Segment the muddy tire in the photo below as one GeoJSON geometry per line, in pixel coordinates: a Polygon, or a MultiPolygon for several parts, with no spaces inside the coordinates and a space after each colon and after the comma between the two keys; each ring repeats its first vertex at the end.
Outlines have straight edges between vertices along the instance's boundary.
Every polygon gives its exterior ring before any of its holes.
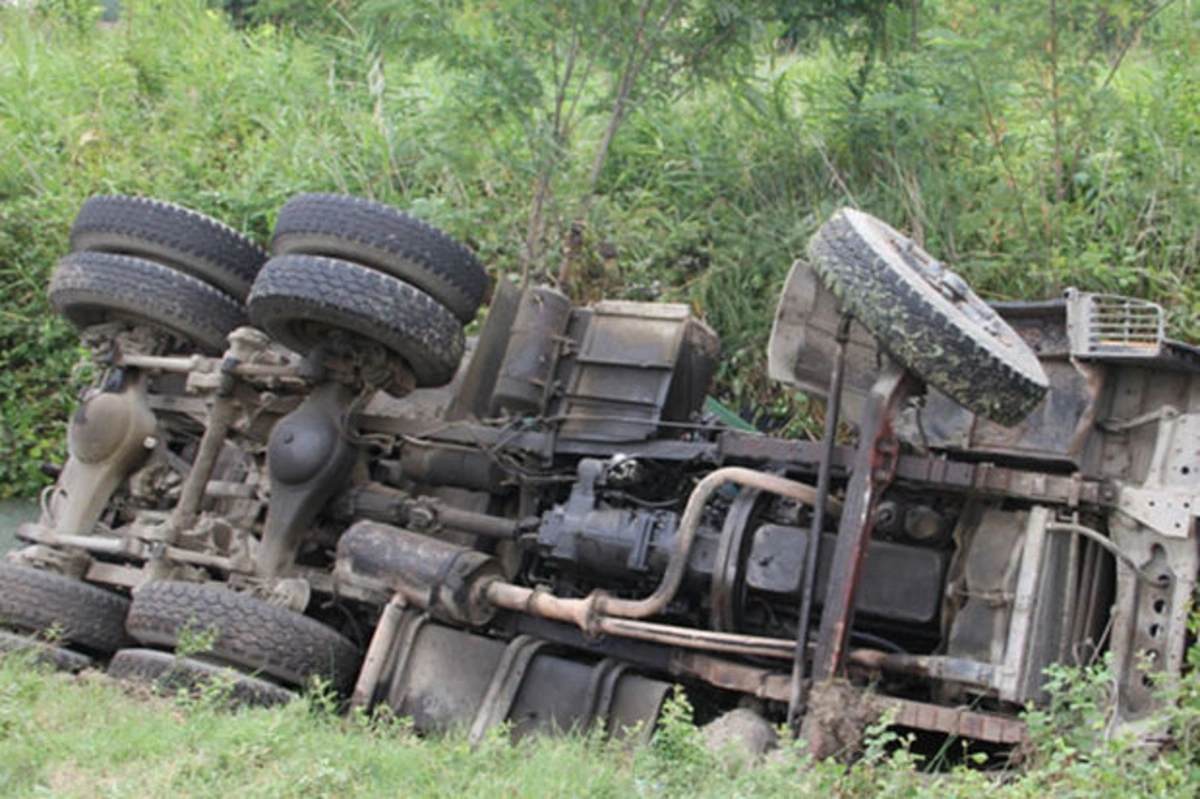
{"type": "Polygon", "coordinates": [[[94,661],[91,657],[31,636],[0,630],[0,652],[9,653],[32,653],[37,662],[58,670],[75,673],[91,666],[94,661]]]}
{"type": "Polygon", "coordinates": [[[203,654],[206,660],[218,661],[253,673],[260,673],[289,685],[300,686],[317,677],[328,680],[335,689],[347,689],[356,678],[360,657],[356,647],[333,629],[312,619],[222,587],[172,581],[163,581],[144,585],[135,591],[126,624],[129,634],[142,643],[154,647],[176,648],[182,637],[192,634],[201,639],[210,634],[214,636],[211,648],[203,654]]]}
{"type": "Polygon", "coordinates": [[[116,653],[108,666],[107,674],[114,679],[151,685],[162,693],[172,693],[183,690],[199,694],[216,686],[224,703],[234,706],[271,706],[285,704],[295,698],[294,692],[268,681],[248,675],[234,669],[151,649],[125,649],[116,653]]]}
{"type": "Polygon", "coordinates": [[[938,263],[907,238],[876,218],[846,207],[838,211],[810,240],[807,251],[814,268],[842,305],[877,338],[884,349],[922,379],[973,412],[1005,425],[1014,425],[1029,414],[1048,391],[1048,380],[1034,353],[1009,326],[958,277],[943,271],[938,263]],[[939,274],[936,284],[926,273],[939,274]]]}
{"type": "Polygon", "coordinates": [[[49,299],[56,311],[82,329],[107,322],[124,321],[159,329],[210,354],[219,354],[225,350],[227,333],[247,322],[242,305],[230,296],[189,275],[147,260],[121,255],[93,252],[77,252],[62,258],[53,272],[48,290],[49,299]]]}
{"type": "Polygon", "coordinates": [[[302,194],[290,199],[278,216],[272,242],[272,252],[276,255],[301,254],[326,256],[358,263],[387,273],[420,289],[446,307],[463,323],[472,320],[487,291],[487,272],[472,251],[429,224],[382,203],[352,197],[327,194],[302,194]]]}
{"type": "Polygon", "coordinates": [[[376,342],[407,363],[420,387],[444,386],[453,376],[463,355],[464,339],[461,324],[449,311],[424,292],[388,274],[342,260],[306,255],[276,256],[263,267],[250,294],[248,304],[251,321],[286,346],[305,355],[331,340],[332,331],[340,331],[376,342]]]}
{"type": "Polygon", "coordinates": [[[0,624],[18,632],[52,637],[56,643],[78,648],[90,653],[106,654],[132,644],[125,630],[125,620],[130,604],[127,598],[102,588],[63,575],[8,563],[0,562],[0,624]]]}
{"type": "Polygon", "coordinates": [[[70,241],[73,250],[131,255],[172,267],[219,289],[243,303],[257,273],[267,257],[265,250],[232,228],[210,217],[175,204],[144,198],[112,195],[92,197],[83,204],[72,228],[70,241]]]}

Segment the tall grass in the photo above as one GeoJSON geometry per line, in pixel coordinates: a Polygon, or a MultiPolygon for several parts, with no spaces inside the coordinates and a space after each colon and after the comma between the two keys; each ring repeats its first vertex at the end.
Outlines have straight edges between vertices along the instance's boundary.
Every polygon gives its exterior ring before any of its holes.
{"type": "MultiPolygon", "coordinates": [[[[777,289],[811,232],[838,205],[854,204],[905,228],[994,299],[1044,299],[1066,286],[1143,295],[1168,305],[1177,336],[1200,336],[1200,281],[1197,277],[1200,140],[1199,31],[1192,2],[1178,2],[1156,17],[1108,78],[1110,54],[1061,29],[1060,93],[1047,94],[1047,3],[1022,0],[980,13],[974,0],[922,2],[915,33],[902,14],[890,19],[891,49],[865,69],[863,53],[820,41],[807,51],[781,54],[764,35],[757,75],[750,81],[648,98],[631,113],[616,140],[585,219],[575,220],[603,115],[582,117],[549,198],[544,247],[554,254],[573,225],[583,233],[580,294],[688,301],[713,324],[726,342],[718,389],[746,414],[796,416],[803,406],[765,380],[765,346],[777,289]]],[[[259,25],[236,31],[224,15],[199,1],[127,0],[119,24],[97,27],[86,0],[46,0],[33,10],[0,7],[0,347],[6,359],[0,374],[0,495],[29,493],[42,483],[39,462],[60,457],[63,422],[71,403],[75,336],[49,312],[43,289],[81,201],[97,192],[141,193],[190,205],[266,241],[278,208],[296,191],[329,190],[371,197],[409,209],[474,246],[494,274],[519,275],[542,155],[531,143],[530,120],[464,91],[471,77],[432,60],[406,58],[395,44],[397,32],[356,16],[357,3],[322,4],[321,26],[259,25]]],[[[1084,16],[1091,5],[1061,0],[1061,7],[1084,16]]],[[[471,30],[485,10],[467,3],[471,30]]],[[[533,84],[550,101],[548,73],[533,84]]],[[[273,4],[272,18],[285,18],[286,4],[273,4]]]]}

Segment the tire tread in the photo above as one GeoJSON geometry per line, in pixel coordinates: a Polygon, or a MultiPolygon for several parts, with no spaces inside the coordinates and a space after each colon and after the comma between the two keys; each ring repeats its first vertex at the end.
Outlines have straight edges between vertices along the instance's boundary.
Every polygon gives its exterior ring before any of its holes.
{"type": "Polygon", "coordinates": [[[981,331],[975,330],[940,308],[861,235],[845,213],[835,214],[810,240],[808,253],[815,270],[842,305],[877,338],[883,348],[924,380],[971,411],[1010,426],[1025,418],[1044,397],[1049,386],[1044,373],[1032,353],[1025,352],[1003,357],[981,331]]]}
{"type": "Polygon", "coordinates": [[[218,354],[225,350],[227,334],[247,321],[242,305],[225,293],[195,278],[166,266],[131,256],[94,252],[76,252],[63,257],[53,272],[48,289],[48,296],[55,310],[81,328],[123,317],[132,318],[183,337],[209,353],[218,354]]]}
{"type": "Polygon", "coordinates": [[[214,685],[225,685],[229,691],[223,698],[231,706],[271,706],[285,704],[296,697],[292,691],[263,679],[251,676],[229,667],[220,666],[158,650],[132,648],[118,651],[109,663],[107,674],[114,679],[149,684],[163,692],[183,690],[198,693],[214,685]]]}
{"type": "Polygon", "coordinates": [[[381,344],[409,364],[420,387],[445,385],[453,376],[461,360],[465,344],[461,324],[447,309],[421,290],[387,274],[356,264],[323,256],[285,255],[272,258],[264,267],[254,285],[248,304],[251,321],[287,346],[306,354],[316,344],[296,331],[296,324],[319,323],[346,330],[381,344]]]}
{"type": "Polygon", "coordinates": [[[108,590],[67,576],[6,562],[0,562],[0,623],[18,630],[35,634],[58,633],[62,644],[73,645],[90,652],[107,654],[130,644],[131,640],[125,630],[125,620],[130,604],[127,598],[108,590]]]}
{"type": "Polygon", "coordinates": [[[121,195],[98,195],[87,200],[80,209],[72,228],[70,240],[73,250],[130,255],[144,258],[178,269],[222,290],[239,301],[244,301],[256,274],[268,257],[265,250],[231,227],[209,216],[179,205],[154,199],[121,195]]]}
{"type": "Polygon", "coordinates": [[[272,252],[276,255],[301,254],[339,258],[383,271],[420,289],[448,308],[462,323],[472,320],[486,293],[488,284],[486,270],[471,250],[437,228],[411,215],[379,202],[349,196],[316,193],[298,195],[290,199],[279,214],[272,239],[272,252]]]}
{"type": "Polygon", "coordinates": [[[344,689],[356,678],[359,661],[359,651],[350,641],[331,628],[313,619],[219,586],[173,581],[161,581],[144,585],[135,591],[126,624],[129,634],[145,645],[174,648],[187,630],[202,632],[211,628],[218,631],[211,650],[211,656],[243,669],[257,671],[291,685],[302,685],[316,676],[328,679],[336,689],[344,689]]]}

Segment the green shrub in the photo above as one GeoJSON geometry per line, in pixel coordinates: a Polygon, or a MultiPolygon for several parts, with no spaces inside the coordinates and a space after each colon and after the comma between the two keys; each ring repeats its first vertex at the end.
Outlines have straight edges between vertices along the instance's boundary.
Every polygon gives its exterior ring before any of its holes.
{"type": "Polygon", "coordinates": [[[582,241],[575,280],[579,295],[686,301],[713,324],[725,342],[717,393],[745,416],[795,435],[814,431],[808,402],[772,385],[765,376],[765,348],[778,288],[812,231],[839,205],[854,204],[909,231],[993,299],[1043,299],[1068,286],[1145,296],[1167,306],[1176,336],[1200,336],[1196,171],[1200,156],[1200,71],[1194,67],[1198,33],[1186,4],[1061,2],[1057,22],[1041,0],[1021,0],[981,14],[972,0],[914,4],[867,3],[870,36],[805,37],[803,52],[776,53],[768,26],[737,25],[738,41],[759,57],[752,76],[740,60],[718,80],[663,82],[631,104],[593,189],[589,173],[611,97],[612,58],[577,80],[581,105],[569,137],[546,126],[569,29],[544,26],[546,10],[517,9],[506,24],[541,20],[536,31],[495,28],[494,8],[471,3],[438,6],[438,15],[398,36],[390,15],[428,10],[420,3],[257,4],[237,30],[216,3],[127,0],[117,24],[96,28],[91,3],[62,0],[27,10],[0,6],[0,342],[7,360],[0,381],[0,496],[31,494],[43,483],[38,464],[61,458],[64,421],[74,395],[72,332],[51,314],[42,292],[77,208],[91,193],[120,192],[160,197],[207,212],[265,242],[279,207],[296,191],[319,190],[360,194],[409,209],[472,245],[494,273],[521,277],[534,236],[545,272],[557,272],[563,240],[576,228],[582,241]],[[451,33],[468,43],[494,34],[486,52],[453,59],[429,50],[451,33]],[[530,224],[541,179],[551,177],[539,227],[530,224]],[[514,42],[542,43],[510,53],[514,42]]]}

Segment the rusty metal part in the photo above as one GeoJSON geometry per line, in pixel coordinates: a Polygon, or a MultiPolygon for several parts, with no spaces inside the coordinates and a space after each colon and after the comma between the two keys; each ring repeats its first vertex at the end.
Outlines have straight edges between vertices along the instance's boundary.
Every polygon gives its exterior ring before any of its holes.
{"type": "Polygon", "coordinates": [[[350,708],[369,709],[373,701],[391,650],[394,644],[407,603],[401,594],[397,593],[384,607],[363,660],[362,666],[350,699],[350,708]]]}
{"type": "Polygon", "coordinates": [[[230,349],[220,358],[195,354],[188,356],[155,356],[122,350],[112,361],[112,365],[154,372],[188,374],[189,386],[216,388],[230,376],[245,379],[260,379],[289,382],[299,385],[307,382],[302,373],[303,367],[299,361],[290,359],[281,352],[270,352],[271,340],[262,332],[252,327],[238,327],[228,335],[230,349]]]}
{"type": "Polygon", "coordinates": [[[907,372],[899,365],[889,361],[872,388],[860,425],[860,442],[847,492],[847,505],[841,516],[837,543],[822,614],[813,669],[813,682],[831,680],[841,668],[853,614],[854,598],[868,542],[872,516],[880,495],[892,476],[896,461],[895,442],[891,437],[890,421],[894,408],[907,391],[907,372]]]}
{"type": "Polygon", "coordinates": [[[731,633],[723,633],[621,618],[601,617],[594,625],[601,634],[620,636],[682,648],[779,659],[787,659],[791,657],[793,646],[792,640],[731,633]]]}
{"type": "Polygon", "coordinates": [[[790,692],[790,678],[785,672],[735,662],[697,652],[676,650],[671,656],[668,669],[673,676],[699,679],[716,687],[764,699],[782,702],[788,701],[790,692]]]}
{"type": "Polygon", "coordinates": [[[533,523],[524,523],[520,521],[457,508],[437,500],[428,500],[425,504],[431,508],[435,523],[437,528],[448,528],[467,532],[484,537],[503,540],[516,538],[524,528],[533,523]]]}
{"type": "Polygon", "coordinates": [[[536,528],[536,520],[521,521],[458,508],[436,498],[427,496],[416,497],[408,492],[379,483],[358,483],[331,501],[327,511],[332,518],[340,521],[369,520],[398,525],[419,532],[431,533],[446,529],[466,532],[485,537],[504,540],[516,538],[523,530],[536,528]]]}
{"type": "Polygon", "coordinates": [[[158,356],[122,354],[113,362],[117,365],[150,371],[165,372],[193,375],[217,374],[223,372],[229,372],[241,378],[294,378],[297,383],[302,382],[302,370],[298,363],[248,363],[240,362],[227,369],[222,367],[222,359],[204,355],[180,356],[158,356]]]}
{"type": "Polygon", "coordinates": [[[236,402],[231,394],[224,393],[217,396],[210,407],[203,435],[194,461],[184,481],[180,497],[172,511],[166,525],[168,531],[167,540],[174,540],[180,532],[189,528],[195,523],[199,507],[219,456],[223,448],[236,411],[236,402]]]}
{"type": "Polygon", "coordinates": [[[497,580],[480,586],[482,597],[498,607],[575,625],[590,635],[611,635],[676,647],[778,659],[790,659],[794,645],[791,640],[704,630],[597,614],[593,604],[601,595],[595,594],[585,600],[557,598],[545,590],[528,588],[497,580]]]}
{"type": "Polygon", "coordinates": [[[499,578],[502,570],[495,558],[478,551],[382,523],[364,520],[352,525],[338,541],[336,574],[340,580],[382,586],[403,596],[407,602],[447,621],[477,627],[487,624],[494,614],[494,607],[483,600],[485,585],[499,578]]]}
{"type": "Polygon", "coordinates": [[[268,340],[260,331],[242,327],[229,334],[230,346],[217,368],[220,375],[215,397],[208,411],[204,432],[191,468],[183,483],[180,496],[165,526],[164,539],[173,543],[180,533],[195,524],[198,511],[219,456],[224,448],[238,405],[234,397],[238,366],[250,360],[266,347],[268,340]]]}
{"type": "Polygon", "coordinates": [[[936,732],[967,739],[1005,745],[1017,745],[1029,742],[1028,728],[1022,720],[1006,716],[960,708],[953,708],[901,698],[879,696],[876,700],[884,711],[893,709],[892,721],[895,725],[936,732]]]}
{"type": "MultiPolygon", "coordinates": [[[[700,481],[690,495],[682,517],[664,576],[655,590],[646,598],[634,600],[614,598],[599,590],[582,599],[557,598],[545,592],[497,582],[486,586],[487,599],[501,607],[528,612],[576,624],[586,631],[592,631],[596,625],[601,632],[610,632],[614,626],[612,617],[627,619],[643,619],[660,613],[674,597],[682,580],[693,541],[700,523],[704,507],[715,491],[723,485],[732,483],[784,496],[810,504],[815,500],[815,491],[811,486],[774,475],[740,467],[726,467],[712,472],[700,481]]],[[[831,508],[840,511],[840,503],[831,508]]]]}
{"type": "MultiPolygon", "coordinates": [[[[700,481],[689,497],[665,574],[652,595],[640,600],[618,599],[597,590],[583,599],[556,597],[544,590],[526,588],[497,580],[480,585],[481,596],[496,606],[574,624],[589,634],[609,634],[683,647],[770,657],[790,657],[794,645],[787,640],[709,631],[634,621],[660,613],[677,592],[705,504],[720,486],[732,483],[810,503],[815,500],[815,491],[811,486],[774,475],[739,467],[727,467],[713,471],[700,481]]],[[[840,505],[832,505],[832,509],[840,511],[840,505]]]]}
{"type": "Polygon", "coordinates": [[[1022,744],[1028,741],[1027,727],[1020,719],[962,708],[953,708],[912,700],[876,694],[870,690],[857,687],[840,678],[814,685],[809,711],[804,720],[803,736],[815,758],[837,757],[844,760],[852,759],[860,751],[868,728],[886,718],[891,724],[1002,745],[1022,744]]]}
{"type": "MultiPolygon", "coordinates": [[[[1081,504],[1112,505],[1116,500],[1116,493],[1106,492],[1103,481],[1084,477],[1080,474],[1065,475],[1030,469],[1018,469],[999,466],[988,462],[975,463],[902,453],[897,460],[895,478],[918,487],[969,491],[977,496],[1020,499],[1029,501],[1060,503],[1072,508],[1081,504]]],[[[822,460],[823,444],[819,442],[793,441],[735,432],[723,432],[718,440],[716,457],[722,461],[771,461],[817,470],[822,460]]],[[[854,457],[854,451],[850,447],[838,446],[833,449],[832,463],[835,475],[844,475],[854,457]]]]}
{"type": "Polygon", "coordinates": [[[746,536],[763,492],[753,489],[742,489],[733,501],[726,515],[717,544],[711,583],[711,623],[714,630],[732,632],[737,628],[739,589],[744,583],[742,566],[746,536]]]}
{"type": "MultiPolygon", "coordinates": [[[[154,558],[177,564],[196,566],[228,572],[239,565],[234,558],[183,549],[167,545],[161,541],[146,541],[132,534],[120,537],[105,535],[81,535],[61,534],[39,524],[28,523],[18,526],[16,537],[39,545],[62,549],[74,550],[107,557],[125,558],[134,561],[145,561],[154,558]]],[[[146,575],[138,571],[122,570],[111,572],[117,579],[99,578],[93,576],[93,571],[102,564],[94,562],[89,566],[88,580],[132,587],[146,581],[146,575]]]]}
{"type": "Polygon", "coordinates": [[[59,533],[48,527],[39,523],[22,523],[15,532],[18,539],[46,546],[78,549],[95,554],[114,555],[129,554],[127,539],[103,535],[80,535],[59,533]]]}
{"type": "Polygon", "coordinates": [[[849,340],[852,315],[842,314],[837,328],[834,362],[826,408],[823,442],[824,449],[819,463],[816,494],[804,567],[804,576],[801,588],[803,593],[799,611],[788,705],[787,723],[797,733],[805,702],[804,670],[808,652],[808,632],[816,585],[817,565],[821,537],[823,533],[833,462],[839,413],[841,405],[846,365],[846,347],[849,340]]]}
{"type": "MultiPolygon", "coordinates": [[[[896,725],[951,735],[985,742],[1010,745],[1028,742],[1028,730],[1023,721],[1006,716],[960,708],[953,708],[912,700],[890,697],[859,691],[873,705],[880,710],[892,713],[892,722],[896,725]]],[[[672,654],[669,669],[674,676],[700,679],[716,687],[774,701],[788,701],[790,696],[790,680],[787,674],[765,668],[732,662],[700,653],[678,651],[672,654]]],[[[883,662],[896,658],[895,654],[855,649],[848,658],[856,664],[880,668],[883,662]]]]}
{"type": "Polygon", "coordinates": [[[968,659],[933,655],[917,655],[856,648],[848,653],[846,659],[848,663],[889,673],[941,679],[985,689],[994,687],[1001,675],[1002,669],[992,664],[968,659]]]}
{"type": "MultiPolygon", "coordinates": [[[[602,595],[576,602],[595,603],[599,614],[633,619],[646,618],[660,613],[675,595],[682,580],[690,552],[706,503],[722,485],[735,484],[783,496],[811,505],[817,500],[815,489],[807,484],[742,467],[725,467],[709,473],[696,486],[690,495],[680,522],[674,548],[663,577],[655,591],[645,599],[631,600],[614,598],[602,595]]],[[[840,512],[840,503],[830,503],[831,511],[840,512]]]]}

